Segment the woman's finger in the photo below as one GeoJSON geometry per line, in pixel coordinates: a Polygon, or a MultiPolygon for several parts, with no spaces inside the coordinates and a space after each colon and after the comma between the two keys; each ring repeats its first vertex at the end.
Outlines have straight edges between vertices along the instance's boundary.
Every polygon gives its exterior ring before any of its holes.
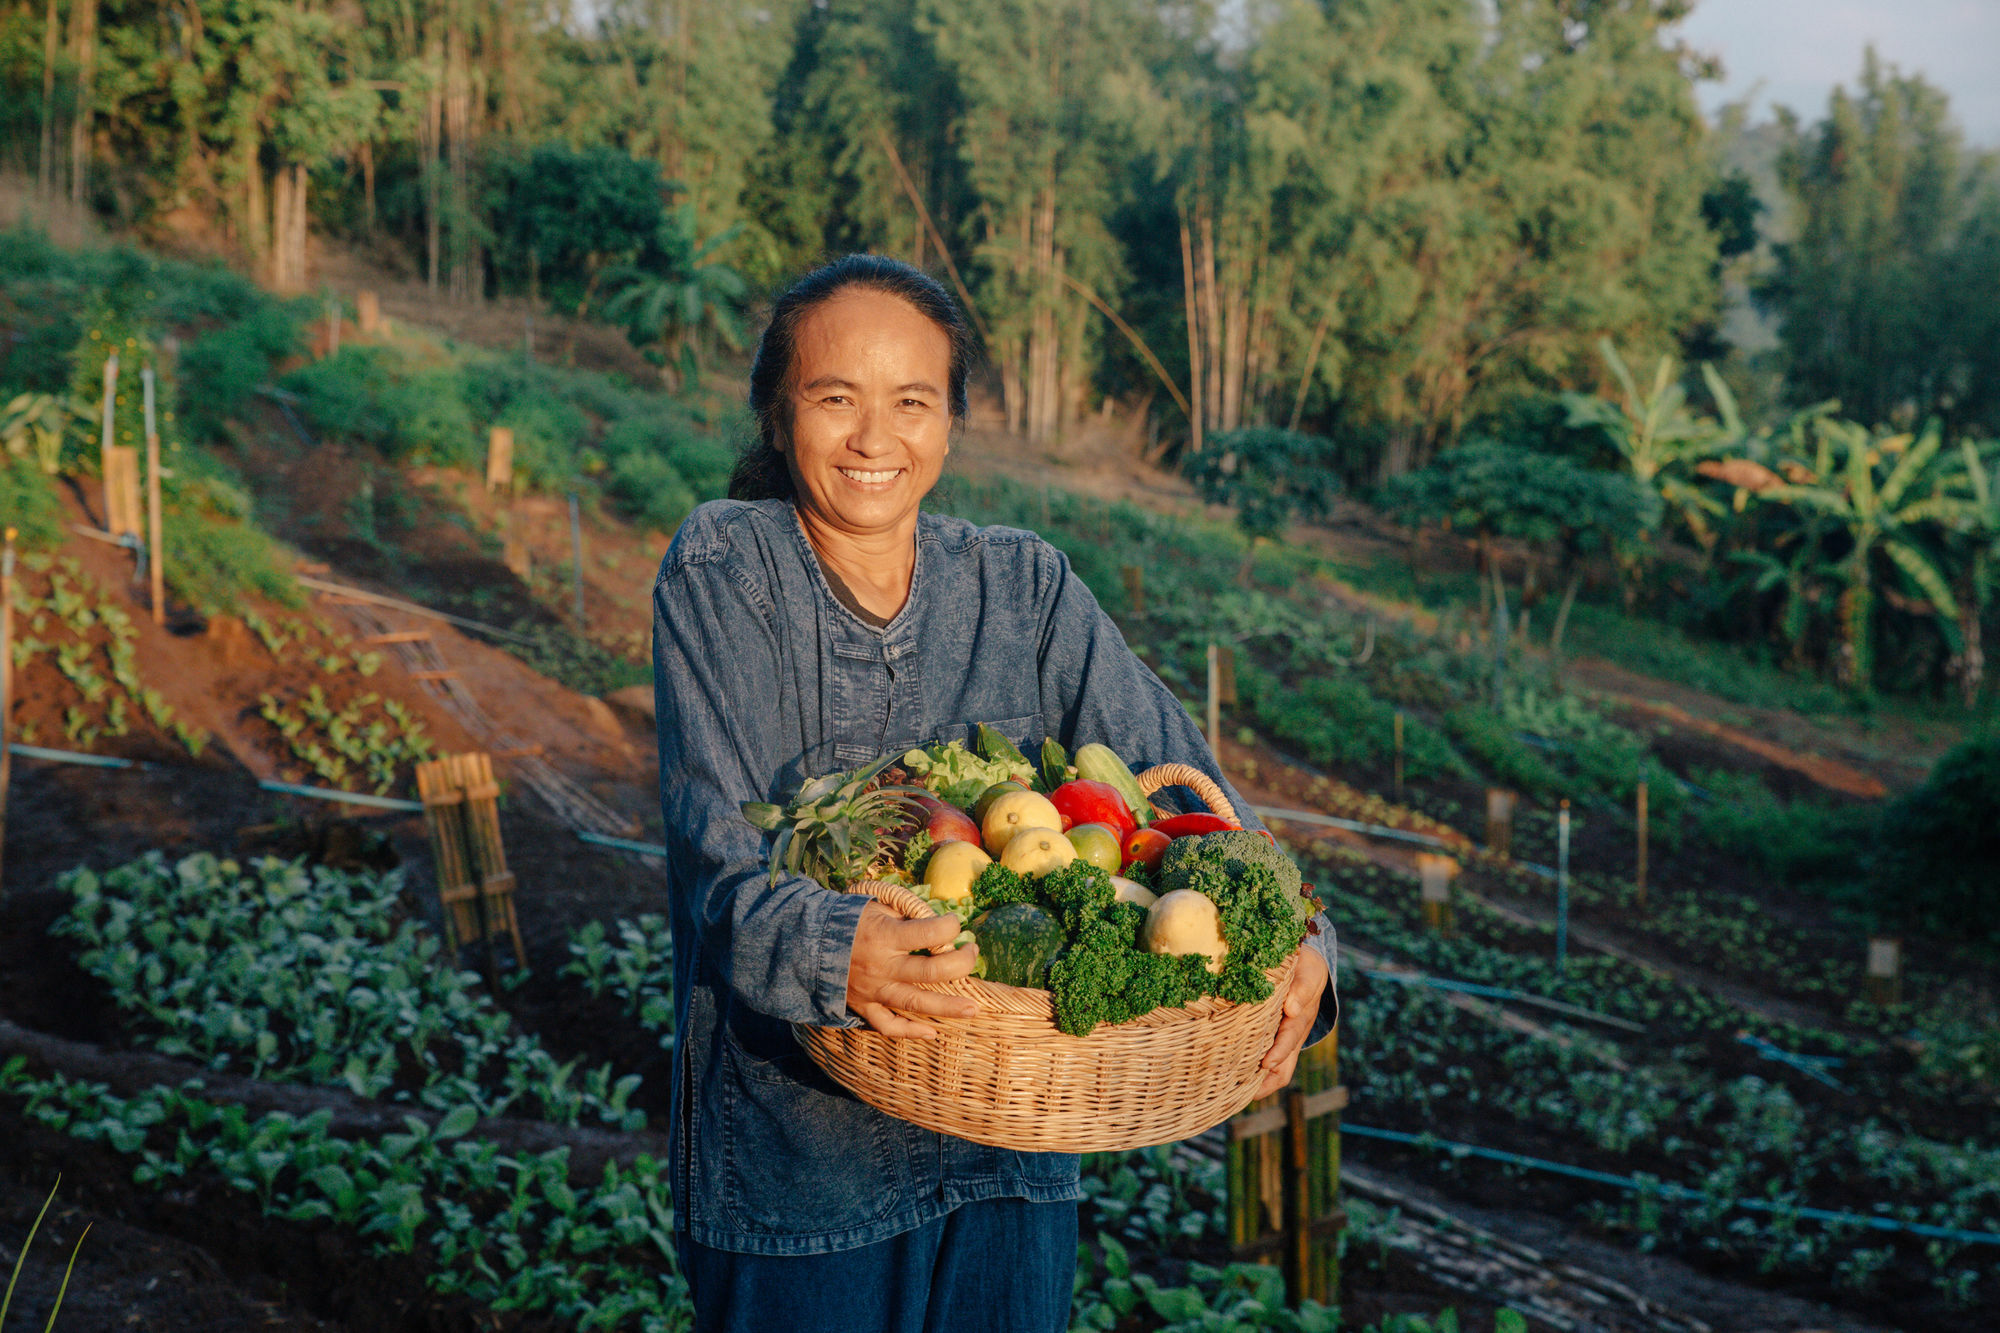
{"type": "Polygon", "coordinates": [[[934,984],[970,976],[977,961],[977,944],[969,944],[965,947],[936,954],[906,954],[897,956],[882,970],[895,980],[915,984],[934,984]]]}
{"type": "Polygon", "coordinates": [[[1297,1052],[1295,1049],[1278,1067],[1268,1072],[1253,1095],[1253,1100],[1267,1096],[1284,1088],[1290,1083],[1293,1077],[1297,1060],[1297,1052]]]}
{"type": "Polygon", "coordinates": [[[890,981],[882,985],[876,995],[880,1002],[904,1011],[935,1015],[942,1017],[971,1018],[979,1012],[977,1002],[968,997],[946,994],[921,988],[899,981],[890,981]]]}
{"type": "Polygon", "coordinates": [[[956,917],[946,914],[935,918],[897,920],[889,925],[886,936],[896,950],[906,954],[928,951],[951,943],[957,936],[962,928],[956,917]]]}
{"type": "Polygon", "coordinates": [[[887,1036],[923,1039],[936,1039],[938,1034],[935,1028],[927,1024],[904,1018],[881,1004],[868,1003],[863,1005],[856,1011],[871,1028],[887,1036]]]}

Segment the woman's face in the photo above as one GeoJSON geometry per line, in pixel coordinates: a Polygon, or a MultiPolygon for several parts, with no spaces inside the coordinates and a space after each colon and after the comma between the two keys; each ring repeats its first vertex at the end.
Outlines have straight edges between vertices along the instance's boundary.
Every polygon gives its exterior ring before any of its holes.
{"type": "Polygon", "coordinates": [[[819,525],[854,536],[877,535],[913,526],[919,502],[938,480],[949,445],[951,422],[948,395],[951,348],[946,334],[906,300],[877,291],[851,287],[814,308],[800,323],[795,341],[788,441],[782,445],[797,486],[797,502],[819,525]]]}

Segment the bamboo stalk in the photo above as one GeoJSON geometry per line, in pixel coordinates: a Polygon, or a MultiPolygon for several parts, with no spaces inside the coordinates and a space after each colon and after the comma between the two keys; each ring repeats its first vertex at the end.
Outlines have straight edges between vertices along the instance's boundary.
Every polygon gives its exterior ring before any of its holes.
{"type": "Polygon", "coordinates": [[[1635,878],[1637,908],[1643,913],[1648,907],[1648,846],[1649,830],[1648,783],[1642,779],[1636,784],[1637,854],[1635,878]]]}
{"type": "Polygon", "coordinates": [[[156,427],[155,404],[155,376],[151,366],[142,369],[144,392],[144,418],[147,454],[147,509],[151,614],[155,625],[164,625],[165,619],[163,556],[163,526],[161,492],[160,440],[156,427]]]}
{"type": "MultiPolygon", "coordinates": [[[[4,532],[4,549],[0,551],[0,858],[4,857],[6,810],[11,778],[11,749],[9,738],[11,703],[13,592],[17,529],[9,525],[4,532]]],[[[0,899],[4,899],[4,874],[0,872],[0,899]]]]}

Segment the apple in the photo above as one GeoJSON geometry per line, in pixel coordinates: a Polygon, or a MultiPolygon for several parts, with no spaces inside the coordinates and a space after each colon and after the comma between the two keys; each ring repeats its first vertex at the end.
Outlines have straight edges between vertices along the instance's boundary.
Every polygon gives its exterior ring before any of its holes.
{"type": "Polygon", "coordinates": [[[1065,831],[1075,824],[1092,823],[1102,824],[1114,831],[1121,840],[1136,828],[1136,822],[1123,796],[1111,784],[1087,779],[1079,779],[1061,784],[1050,794],[1050,800],[1064,820],[1062,827],[1065,831]]]}
{"type": "Polygon", "coordinates": [[[933,798],[918,798],[928,813],[922,827],[937,844],[954,841],[978,844],[982,838],[980,828],[970,815],[949,803],[933,798]]]}
{"type": "Polygon", "coordinates": [[[1032,827],[1017,831],[1010,837],[1000,859],[1003,866],[1025,877],[1038,878],[1075,860],[1078,853],[1064,834],[1054,828],[1032,827]]]}
{"type": "Polygon", "coordinates": [[[1009,793],[1029,790],[1025,784],[1017,780],[1009,779],[989,786],[977,799],[971,811],[974,820],[982,824],[992,804],[1000,797],[1009,793]]]}
{"type": "Polygon", "coordinates": [[[1123,869],[1135,864],[1143,864],[1150,871],[1156,871],[1172,838],[1167,835],[1151,828],[1137,830],[1127,835],[1123,843],[1123,869]]]}
{"type": "Polygon", "coordinates": [[[1122,868],[1120,842],[1116,831],[1102,824],[1086,823],[1078,824],[1066,831],[1066,836],[1074,848],[1079,858],[1114,875],[1122,868]]]}
{"type": "Polygon", "coordinates": [[[987,851],[997,857],[1003,854],[1010,840],[1019,832],[1029,829],[1045,829],[1055,831],[1060,838],[1059,814],[1047,798],[1038,793],[1023,789],[1002,794],[990,805],[982,822],[983,841],[987,851]]]}

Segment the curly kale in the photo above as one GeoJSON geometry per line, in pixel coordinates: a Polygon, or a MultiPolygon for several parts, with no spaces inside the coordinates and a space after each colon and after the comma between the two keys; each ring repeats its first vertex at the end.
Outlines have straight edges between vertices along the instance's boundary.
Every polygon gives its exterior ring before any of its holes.
{"type": "Polygon", "coordinates": [[[1115,902],[1115,892],[1109,873],[1090,863],[1078,859],[1043,876],[1035,887],[1039,897],[1060,920],[1066,931],[1073,935],[1087,922],[1100,915],[1115,902]]]}
{"type": "Polygon", "coordinates": [[[1205,994],[1211,979],[1200,956],[1149,955],[1138,948],[1138,935],[1147,913],[1133,903],[1115,903],[1083,922],[1049,972],[1048,979],[1057,1026],[1069,1035],[1086,1036],[1098,1023],[1122,1023],[1159,1007],[1184,1005],[1205,994]]]}
{"type": "Polygon", "coordinates": [[[976,912],[985,912],[997,906],[1016,902],[1033,904],[1037,902],[1036,884],[999,863],[995,862],[984,867],[971,886],[974,905],[976,912]]]}

